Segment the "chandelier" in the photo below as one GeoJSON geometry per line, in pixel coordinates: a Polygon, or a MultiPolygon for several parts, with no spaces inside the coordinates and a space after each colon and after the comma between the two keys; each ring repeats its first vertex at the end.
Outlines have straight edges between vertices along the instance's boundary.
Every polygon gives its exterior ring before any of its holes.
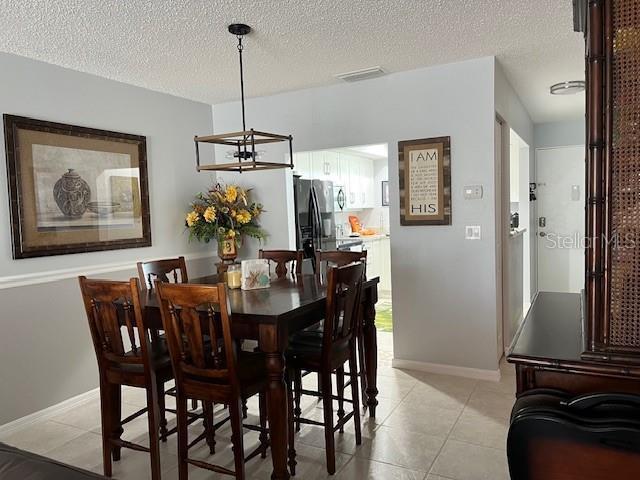
{"type": "Polygon", "coordinates": [[[241,100],[242,118],[242,131],[229,133],[194,137],[196,152],[196,171],[223,171],[242,172],[294,167],[293,161],[292,136],[264,132],[246,128],[243,68],[243,37],[251,32],[251,27],[244,24],[231,24],[228,28],[229,32],[237,37],[238,43],[237,47],[239,54],[241,100]],[[233,162],[215,164],[201,165],[200,160],[199,143],[217,144],[230,147],[227,157],[232,158],[233,162]],[[256,146],[288,141],[289,147],[289,163],[275,162],[268,162],[260,159],[264,151],[256,150],[256,146]]]}

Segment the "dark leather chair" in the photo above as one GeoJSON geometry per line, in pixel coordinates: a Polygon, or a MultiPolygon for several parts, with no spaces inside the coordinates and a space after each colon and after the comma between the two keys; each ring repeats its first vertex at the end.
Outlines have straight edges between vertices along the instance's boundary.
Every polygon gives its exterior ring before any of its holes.
{"type": "Polygon", "coordinates": [[[4,480],[37,480],[41,479],[54,480],[99,480],[108,478],[103,476],[52,460],[48,458],[28,452],[0,443],[0,478],[4,480]]]}

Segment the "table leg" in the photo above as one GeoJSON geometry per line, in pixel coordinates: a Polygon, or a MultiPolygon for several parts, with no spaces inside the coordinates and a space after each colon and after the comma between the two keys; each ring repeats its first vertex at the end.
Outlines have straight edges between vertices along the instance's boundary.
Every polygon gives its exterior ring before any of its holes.
{"type": "Polygon", "coordinates": [[[368,406],[370,418],[375,418],[376,408],[378,404],[377,397],[378,393],[377,384],[377,330],[375,324],[375,315],[376,317],[375,305],[376,299],[370,292],[365,300],[364,304],[363,321],[363,332],[365,356],[365,368],[367,384],[366,395],[363,401],[368,406]]]}
{"type": "Polygon", "coordinates": [[[290,476],[287,469],[288,437],[287,389],[284,377],[285,371],[285,362],[283,353],[284,347],[279,340],[274,326],[266,325],[260,328],[260,349],[267,354],[267,373],[269,380],[267,392],[267,405],[269,428],[271,440],[271,452],[273,467],[272,480],[288,480],[290,476]]]}

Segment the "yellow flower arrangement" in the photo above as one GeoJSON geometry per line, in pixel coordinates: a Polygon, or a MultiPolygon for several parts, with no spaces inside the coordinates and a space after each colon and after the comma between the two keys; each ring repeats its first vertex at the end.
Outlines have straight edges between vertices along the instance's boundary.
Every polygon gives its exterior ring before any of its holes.
{"type": "Polygon", "coordinates": [[[225,193],[225,199],[228,203],[232,203],[236,201],[238,194],[238,190],[236,186],[230,185],[231,186],[227,186],[225,193]]]}
{"type": "Polygon", "coordinates": [[[188,227],[193,227],[199,219],[199,215],[196,211],[192,211],[187,214],[186,218],[186,222],[188,227]]]}
{"type": "Polygon", "coordinates": [[[203,216],[206,222],[211,223],[215,222],[216,216],[216,210],[214,206],[210,206],[205,209],[203,216]]]}
{"type": "Polygon", "coordinates": [[[236,218],[238,222],[242,224],[246,224],[250,222],[252,218],[251,214],[245,209],[243,209],[237,213],[236,218]]]}
{"type": "Polygon", "coordinates": [[[250,189],[245,189],[236,185],[230,185],[224,186],[217,184],[206,193],[199,193],[191,206],[191,210],[186,216],[186,226],[189,231],[190,239],[195,239],[206,242],[216,239],[218,242],[233,238],[237,245],[241,244],[243,237],[248,236],[261,240],[268,236],[256,221],[263,211],[263,205],[250,201],[250,189]]]}

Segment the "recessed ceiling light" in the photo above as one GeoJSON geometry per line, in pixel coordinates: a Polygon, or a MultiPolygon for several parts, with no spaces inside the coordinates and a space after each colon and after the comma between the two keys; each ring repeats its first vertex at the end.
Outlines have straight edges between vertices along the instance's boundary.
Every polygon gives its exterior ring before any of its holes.
{"type": "Polygon", "coordinates": [[[553,95],[568,95],[575,94],[581,92],[585,90],[585,81],[566,81],[555,84],[550,87],[550,93],[553,95]]]}

